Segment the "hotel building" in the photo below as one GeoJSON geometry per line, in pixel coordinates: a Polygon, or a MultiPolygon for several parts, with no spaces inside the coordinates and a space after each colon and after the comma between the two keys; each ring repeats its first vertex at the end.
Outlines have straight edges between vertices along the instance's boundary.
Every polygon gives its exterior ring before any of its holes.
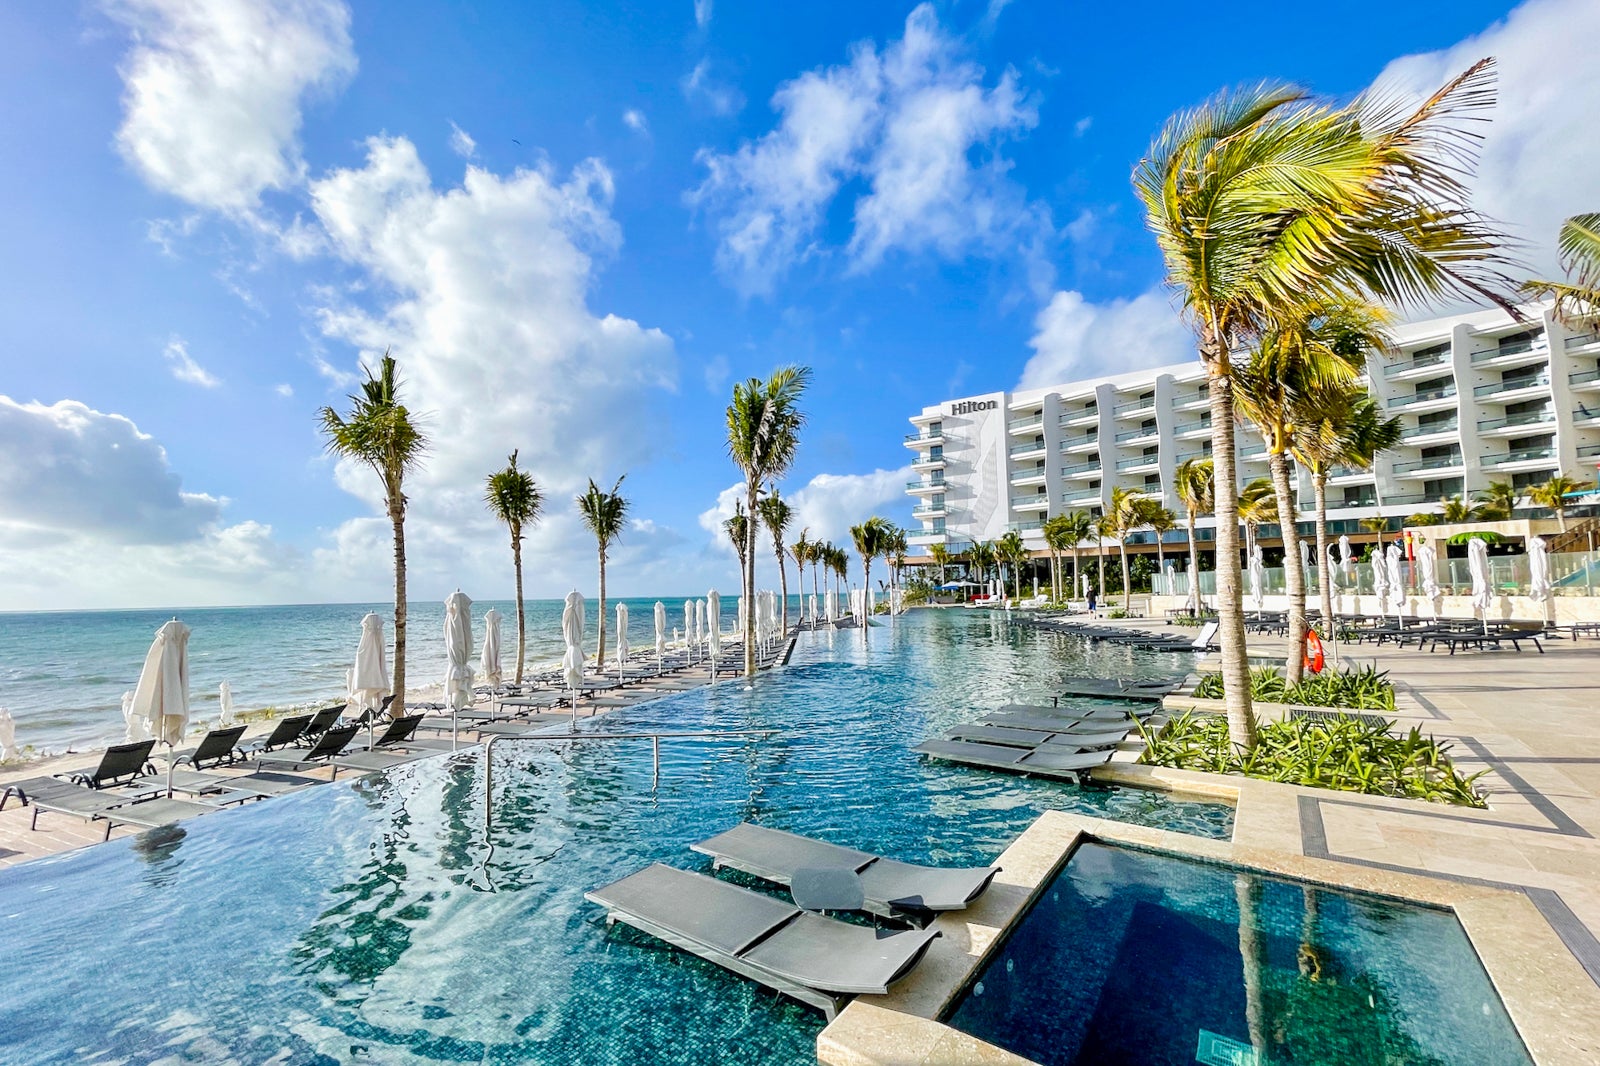
{"type": "MultiPolygon", "coordinates": [[[[1372,470],[1334,469],[1328,484],[1329,517],[1335,532],[1355,532],[1357,521],[1381,514],[1395,519],[1440,508],[1442,498],[1476,491],[1499,479],[1527,487],[1560,472],[1582,479],[1600,463],[1600,331],[1561,322],[1547,306],[1535,305],[1520,322],[1498,309],[1408,324],[1393,329],[1395,348],[1370,359],[1366,382],[1388,414],[1402,418],[1402,444],[1381,454],[1372,470]]],[[[914,502],[908,540],[919,549],[940,542],[956,553],[975,540],[991,540],[1016,529],[1031,549],[1043,549],[1040,526],[1047,517],[1076,510],[1102,514],[1115,486],[1148,493],[1182,518],[1183,506],[1173,489],[1174,472],[1183,461],[1210,453],[1210,420],[1205,371],[1195,362],[1011,393],[995,392],[943,401],[910,418],[915,430],[904,439],[919,478],[906,486],[914,502]]],[[[1265,445],[1253,426],[1241,422],[1236,432],[1241,483],[1268,474],[1265,445]]],[[[1314,506],[1309,476],[1297,470],[1300,509],[1308,514],[1314,506]]],[[[1205,518],[1196,539],[1212,540],[1212,520],[1205,518]]],[[[1181,528],[1167,540],[1184,543],[1181,528]]]]}

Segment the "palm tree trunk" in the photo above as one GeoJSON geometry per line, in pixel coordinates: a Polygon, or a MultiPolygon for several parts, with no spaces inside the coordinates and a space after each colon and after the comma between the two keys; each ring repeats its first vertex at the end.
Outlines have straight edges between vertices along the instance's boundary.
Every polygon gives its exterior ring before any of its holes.
{"type": "Polygon", "coordinates": [[[405,667],[407,610],[406,591],[406,561],[404,527],[404,499],[396,488],[390,499],[390,515],[392,524],[395,586],[395,627],[393,683],[394,697],[390,712],[396,719],[405,712],[405,667]]]}
{"type": "Polygon", "coordinates": [[[523,678],[525,659],[525,619],[522,562],[519,539],[513,536],[513,548],[517,621],[517,652],[515,672],[515,683],[521,685],[523,678]]]}
{"type": "Polygon", "coordinates": [[[1103,539],[1098,530],[1096,534],[1097,550],[1097,559],[1096,559],[1099,600],[1103,603],[1106,593],[1104,575],[1104,562],[1103,539]]]}
{"type": "Polygon", "coordinates": [[[865,639],[868,624],[870,593],[870,556],[863,555],[864,585],[863,583],[862,615],[860,621],[865,639]]]}
{"type": "Polygon", "coordinates": [[[780,568],[780,581],[782,601],[781,616],[782,634],[786,639],[788,632],[787,619],[788,601],[786,569],[784,554],[780,545],[776,553],[780,568]]]}
{"type": "Polygon", "coordinates": [[[1072,550],[1072,587],[1069,591],[1068,600],[1070,600],[1076,596],[1079,582],[1079,550],[1077,545],[1073,545],[1072,550]]]}
{"type": "MultiPolygon", "coordinates": [[[[748,680],[756,676],[755,618],[756,608],[754,597],[754,578],[757,531],[757,492],[755,488],[747,490],[747,512],[750,517],[746,533],[746,550],[741,569],[742,583],[746,606],[743,639],[745,675],[748,680]]],[[[758,483],[751,477],[750,484],[754,486],[758,483]]]]}
{"type": "Polygon", "coordinates": [[[1125,615],[1130,612],[1131,584],[1128,557],[1126,550],[1125,537],[1121,537],[1119,541],[1119,547],[1121,563],[1121,574],[1124,587],[1123,608],[1125,615]]]}
{"type": "Polygon", "coordinates": [[[1187,533],[1188,539],[1191,594],[1195,604],[1195,612],[1196,616],[1200,615],[1203,602],[1200,595],[1199,584],[1198,551],[1196,536],[1195,514],[1192,509],[1186,508],[1187,533]]]}
{"type": "Polygon", "coordinates": [[[599,583],[598,606],[598,630],[597,671],[604,672],[606,637],[606,549],[602,546],[599,551],[599,560],[598,573],[599,583]]]}
{"type": "Polygon", "coordinates": [[[1306,608],[1306,579],[1299,547],[1300,541],[1295,522],[1295,511],[1286,452],[1269,451],[1269,468],[1275,492],[1284,556],[1284,565],[1289,603],[1289,647],[1285,667],[1285,679],[1290,686],[1299,685],[1303,675],[1303,651],[1307,629],[1306,608]]]}
{"type": "Polygon", "coordinates": [[[1332,568],[1329,563],[1330,547],[1326,515],[1326,472],[1318,471],[1313,474],[1313,483],[1316,514],[1315,529],[1319,571],[1323,577],[1319,583],[1322,614],[1330,639],[1334,638],[1337,624],[1334,612],[1332,583],[1333,577],[1332,568]]]}
{"type": "Polygon", "coordinates": [[[1199,351],[1208,373],[1209,408],[1211,412],[1217,545],[1215,571],[1221,662],[1230,739],[1237,747],[1253,748],[1256,740],[1256,724],[1253,714],[1241,595],[1242,590],[1238,526],[1238,496],[1232,387],[1228,377],[1228,353],[1223,342],[1209,325],[1205,326],[1199,351]]]}

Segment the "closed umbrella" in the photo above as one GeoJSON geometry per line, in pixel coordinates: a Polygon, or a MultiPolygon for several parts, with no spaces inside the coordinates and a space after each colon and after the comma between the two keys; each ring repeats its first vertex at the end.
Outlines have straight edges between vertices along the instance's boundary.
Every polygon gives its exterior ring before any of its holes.
{"type": "Polygon", "coordinates": [[[571,689],[572,719],[574,729],[577,719],[577,709],[578,691],[583,679],[584,654],[583,643],[585,624],[584,598],[574,589],[565,598],[562,616],[562,629],[565,651],[562,663],[563,681],[571,689]]]}
{"type": "Polygon", "coordinates": [[[720,614],[721,610],[720,595],[715,589],[708,591],[707,601],[708,605],[708,617],[710,622],[709,637],[709,648],[713,666],[713,681],[715,677],[715,662],[721,653],[720,614]]]}
{"type": "Polygon", "coordinates": [[[1391,544],[1385,554],[1388,584],[1396,607],[1397,624],[1400,620],[1406,598],[1404,581],[1402,573],[1402,553],[1399,545],[1391,544]]]}
{"type": "Polygon", "coordinates": [[[1312,569],[1313,557],[1313,549],[1310,541],[1302,538],[1299,542],[1302,568],[1303,572],[1308,575],[1312,569]]]}
{"type": "Polygon", "coordinates": [[[187,646],[190,630],[175,618],[159,627],[147,656],[132,698],[130,714],[144,722],[147,735],[168,746],[169,752],[168,796],[171,796],[172,747],[183,737],[189,718],[189,673],[187,661],[187,646]]]}
{"type": "Polygon", "coordinates": [[[1484,632],[1487,633],[1487,614],[1492,602],[1486,541],[1478,537],[1472,537],[1468,542],[1468,566],[1471,583],[1471,606],[1480,613],[1484,632]]]}
{"type": "Polygon", "coordinates": [[[362,632],[349,688],[351,698],[361,710],[375,710],[381,707],[383,698],[390,693],[390,681],[385,660],[385,643],[382,616],[369,612],[361,621],[362,632]]]}
{"type": "Polygon", "coordinates": [[[1340,568],[1343,572],[1343,576],[1346,583],[1351,582],[1354,578],[1354,557],[1351,542],[1348,535],[1341,535],[1338,542],[1340,557],[1340,568]]]}
{"type": "Polygon", "coordinates": [[[686,599],[683,604],[684,618],[684,630],[685,650],[690,653],[691,659],[694,640],[694,602],[686,599]]]}
{"type": "Polygon", "coordinates": [[[747,607],[745,597],[741,595],[736,600],[736,633],[740,635],[742,641],[745,629],[746,615],[747,607]]]}
{"type": "Polygon", "coordinates": [[[706,604],[704,600],[697,600],[695,604],[695,625],[696,645],[703,644],[707,638],[707,615],[706,604]]]}
{"type": "Polygon", "coordinates": [[[809,596],[810,617],[812,627],[815,628],[818,618],[817,613],[818,603],[816,594],[814,593],[809,596]]]}
{"type": "Polygon", "coordinates": [[[1384,563],[1383,553],[1380,545],[1371,558],[1371,565],[1374,594],[1378,600],[1378,613],[1386,616],[1388,601],[1389,585],[1384,563]]]}
{"type": "Polygon", "coordinates": [[[502,616],[496,608],[489,608],[484,617],[484,641],[480,661],[480,668],[486,683],[494,689],[498,689],[502,683],[503,673],[501,660],[502,616]]]}
{"type": "Polygon", "coordinates": [[[1164,568],[1165,591],[1168,596],[1174,595],[1175,581],[1175,564],[1171,562],[1167,562],[1164,568]]]}
{"type": "Polygon", "coordinates": [[[19,752],[15,743],[15,723],[8,709],[0,707],[0,762],[9,762],[19,757],[19,752]]]}
{"type": "Polygon", "coordinates": [[[625,662],[629,651],[627,635],[629,623],[629,611],[625,603],[618,603],[616,607],[617,631],[616,648],[619,682],[625,680],[625,662]]]}
{"type": "Polygon", "coordinates": [[[1258,544],[1252,547],[1249,562],[1249,575],[1251,586],[1251,592],[1258,615],[1263,611],[1266,579],[1263,553],[1258,544]]]}
{"type": "Polygon", "coordinates": [[[654,606],[655,647],[658,657],[658,674],[664,671],[664,656],[666,648],[666,640],[667,618],[665,604],[661,601],[657,601],[654,606]]]}
{"type": "MultiPolygon", "coordinates": [[[[1533,601],[1546,606],[1552,598],[1552,589],[1547,545],[1543,538],[1533,537],[1528,540],[1530,575],[1530,597],[1533,601]]],[[[1547,605],[1543,612],[1545,617],[1550,616],[1547,605]]]]}
{"type": "Polygon", "coordinates": [[[445,600],[444,634],[447,658],[447,670],[445,686],[446,699],[452,710],[452,737],[454,746],[457,733],[457,711],[471,705],[473,693],[472,645],[473,641],[470,611],[472,601],[458,589],[445,600]]]}
{"type": "Polygon", "coordinates": [[[149,738],[145,721],[141,718],[134,716],[132,712],[134,694],[132,690],[127,690],[121,696],[121,709],[125,724],[125,742],[130,743],[136,743],[149,738]]]}
{"type": "Polygon", "coordinates": [[[1421,572],[1421,583],[1423,595],[1430,605],[1433,615],[1437,620],[1438,612],[1437,601],[1441,591],[1436,579],[1437,549],[1430,543],[1425,543],[1420,546],[1416,564],[1421,572]]]}
{"type": "Polygon", "coordinates": [[[230,682],[224,681],[219,684],[219,711],[218,728],[225,728],[233,724],[234,718],[234,708],[230,682]]]}

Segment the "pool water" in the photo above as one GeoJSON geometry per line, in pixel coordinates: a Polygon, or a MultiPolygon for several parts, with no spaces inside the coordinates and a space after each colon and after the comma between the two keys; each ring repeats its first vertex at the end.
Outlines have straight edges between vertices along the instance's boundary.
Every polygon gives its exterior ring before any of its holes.
{"type": "Polygon", "coordinates": [[[266,1062],[787,1064],[812,1061],[822,1015],[604,918],[581,894],[656,861],[707,870],[688,845],[746,819],[920,862],[987,864],[1046,808],[1070,810],[1216,837],[1231,832],[1231,809],[1133,790],[1090,790],[924,761],[909,750],[927,735],[1008,699],[1045,697],[1061,675],[1155,676],[1188,659],[1089,649],[1079,640],[1015,626],[980,611],[921,612],[868,632],[804,635],[790,668],[762,677],[751,690],[735,681],[630,708],[581,728],[623,731],[775,728],[767,740],[664,742],[659,786],[653,788],[649,743],[497,744],[492,835],[484,839],[482,751],[469,751],[318,788],[0,872],[0,935],[7,981],[0,1003],[0,1063],[266,1062]]]}
{"type": "Polygon", "coordinates": [[[1447,911],[1328,889],[1169,856],[1088,842],[1079,847],[949,1013],[948,1024],[1048,1066],[1113,1062],[1130,1066],[1260,1066],[1291,1063],[1300,1066],[1532,1066],[1529,1057],[1456,917],[1447,911]]]}

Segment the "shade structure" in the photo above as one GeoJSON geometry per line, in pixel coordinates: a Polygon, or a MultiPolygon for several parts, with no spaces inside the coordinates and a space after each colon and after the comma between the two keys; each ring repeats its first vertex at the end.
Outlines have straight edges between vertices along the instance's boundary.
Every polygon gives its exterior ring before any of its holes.
{"type": "Polygon", "coordinates": [[[562,662],[563,681],[567,687],[575,689],[582,683],[584,662],[583,641],[585,625],[584,598],[574,589],[565,596],[562,617],[562,632],[565,650],[562,662]]]}
{"type": "Polygon", "coordinates": [[[367,613],[360,622],[362,631],[349,687],[350,697],[360,710],[377,710],[391,690],[385,658],[384,620],[377,613],[367,613]]]}
{"type": "Polygon", "coordinates": [[[1083,573],[1079,575],[1079,583],[1080,587],[1079,598],[1087,598],[1090,584],[1090,579],[1088,573],[1083,573]]]}
{"type": "Polygon", "coordinates": [[[8,709],[0,707],[0,762],[8,762],[19,757],[19,752],[15,742],[15,723],[8,709]]]}
{"type": "Polygon", "coordinates": [[[709,591],[707,596],[709,627],[709,645],[710,653],[714,658],[721,655],[720,611],[721,613],[720,594],[714,589],[709,591]]]}
{"type": "Polygon", "coordinates": [[[619,677],[623,669],[629,652],[628,638],[629,616],[629,609],[625,603],[616,603],[616,652],[619,677]]]}
{"type": "Polygon", "coordinates": [[[1492,603],[1487,546],[1484,540],[1476,536],[1468,540],[1468,566],[1471,583],[1471,605],[1480,615],[1487,631],[1487,613],[1492,603]]]}
{"type": "Polygon", "coordinates": [[[1301,539],[1299,543],[1302,571],[1308,574],[1313,566],[1313,548],[1311,542],[1305,539],[1301,539]]]}
{"type": "Polygon", "coordinates": [[[447,660],[446,688],[446,701],[456,711],[470,706],[473,696],[473,681],[472,650],[473,640],[469,598],[458,589],[446,599],[444,630],[447,660]]]}
{"type": "Polygon", "coordinates": [[[666,636],[667,624],[666,607],[662,601],[657,601],[654,606],[655,648],[658,659],[658,667],[664,660],[667,640],[666,636]]]}
{"type": "Polygon", "coordinates": [[[1423,595],[1437,615],[1436,603],[1441,591],[1436,579],[1437,549],[1430,543],[1425,543],[1418,549],[1416,565],[1420,572],[1421,586],[1423,595]]]}
{"type": "Polygon", "coordinates": [[[1387,572],[1387,581],[1398,618],[1401,613],[1406,599],[1405,588],[1402,572],[1402,553],[1399,545],[1391,544],[1385,552],[1385,561],[1387,572]]]}
{"type": "Polygon", "coordinates": [[[189,673],[187,661],[187,644],[191,630],[175,619],[162,625],[157,631],[133,695],[131,714],[144,721],[148,736],[170,746],[181,740],[189,720],[189,673]]]}
{"type": "Polygon", "coordinates": [[[736,600],[736,633],[740,635],[742,641],[745,629],[745,625],[747,606],[745,597],[741,595],[736,600]]]}
{"type": "Polygon", "coordinates": [[[496,608],[489,608],[484,617],[484,641],[480,661],[480,670],[486,683],[494,688],[499,688],[503,679],[503,671],[501,662],[502,616],[496,608]]]}
{"type": "Polygon", "coordinates": [[[121,696],[121,710],[125,725],[125,742],[130,743],[136,743],[150,738],[143,718],[135,717],[132,712],[134,694],[132,690],[127,690],[121,696]]]}
{"type": "Polygon", "coordinates": [[[1374,594],[1379,601],[1379,614],[1387,614],[1390,589],[1382,550],[1380,546],[1371,557],[1371,565],[1374,594]]]}
{"type": "Polygon", "coordinates": [[[227,727],[234,722],[234,710],[231,686],[228,681],[224,681],[219,684],[219,715],[218,724],[219,728],[227,727]]]}
{"type": "Polygon", "coordinates": [[[1528,540],[1528,554],[1530,570],[1530,587],[1529,596],[1534,602],[1545,604],[1551,599],[1552,589],[1547,545],[1543,538],[1533,537],[1528,540]]]}
{"type": "Polygon", "coordinates": [[[1249,575],[1251,587],[1251,595],[1258,613],[1263,609],[1264,603],[1266,578],[1263,553],[1259,545],[1252,546],[1249,561],[1249,575]]]}

